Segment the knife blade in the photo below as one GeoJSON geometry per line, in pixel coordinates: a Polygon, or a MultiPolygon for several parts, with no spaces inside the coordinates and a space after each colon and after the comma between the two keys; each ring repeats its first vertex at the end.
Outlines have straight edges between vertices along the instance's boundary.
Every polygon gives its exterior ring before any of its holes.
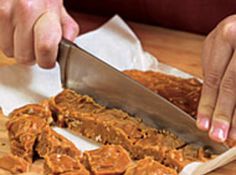
{"type": "Polygon", "coordinates": [[[137,116],[143,120],[146,124],[159,129],[164,129],[172,132],[188,143],[193,143],[200,146],[207,146],[212,152],[217,154],[222,153],[228,149],[226,145],[214,142],[208,138],[208,134],[200,130],[196,127],[195,120],[189,115],[162,97],[148,89],[119,71],[112,67],[102,61],[71,42],[63,39],[59,46],[58,60],[61,71],[61,80],[64,87],[72,89],[79,93],[88,95],[95,99],[97,102],[110,108],[118,108],[123,110],[134,116],[137,116]]]}

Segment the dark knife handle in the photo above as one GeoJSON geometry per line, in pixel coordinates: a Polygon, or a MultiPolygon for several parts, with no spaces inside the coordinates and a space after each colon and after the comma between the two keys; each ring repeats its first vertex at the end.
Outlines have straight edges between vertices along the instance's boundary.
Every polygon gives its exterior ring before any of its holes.
{"type": "Polygon", "coordinates": [[[62,38],[62,39],[59,44],[59,48],[57,58],[57,62],[59,63],[60,69],[61,78],[61,82],[64,88],[65,86],[66,88],[67,80],[67,66],[68,58],[70,54],[71,47],[77,47],[74,43],[66,39],[62,38]]]}

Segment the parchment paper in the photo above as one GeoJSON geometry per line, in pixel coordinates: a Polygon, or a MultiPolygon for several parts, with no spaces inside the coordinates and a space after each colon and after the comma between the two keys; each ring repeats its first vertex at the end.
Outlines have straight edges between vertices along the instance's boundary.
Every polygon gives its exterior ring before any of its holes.
{"type": "MultiPolygon", "coordinates": [[[[78,45],[119,70],[134,69],[159,71],[185,78],[193,77],[192,76],[179,70],[158,62],[153,56],[143,50],[140,41],[124,21],[118,16],[114,16],[111,20],[96,30],[83,35],[77,38],[76,42],[78,45]]],[[[31,103],[35,103],[55,95],[61,91],[60,81],[59,66],[57,66],[51,70],[42,70],[37,66],[29,67],[17,65],[10,65],[12,66],[0,67],[0,104],[5,114],[9,114],[14,109],[23,105],[31,103]]],[[[223,154],[214,159],[206,163],[198,162],[191,163],[184,168],[180,175],[201,175],[211,171],[231,161],[236,159],[236,148],[232,148],[223,154]]],[[[93,143],[82,137],[78,137],[63,129],[59,128],[55,128],[56,131],[69,139],[81,150],[91,150],[100,146],[95,143],[93,143]]]]}

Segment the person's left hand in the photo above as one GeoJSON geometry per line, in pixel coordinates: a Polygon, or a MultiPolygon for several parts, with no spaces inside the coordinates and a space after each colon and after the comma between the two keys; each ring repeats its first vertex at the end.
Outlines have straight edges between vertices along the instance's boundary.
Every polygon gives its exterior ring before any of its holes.
{"type": "Polygon", "coordinates": [[[227,18],[220,23],[208,36],[204,44],[202,57],[204,77],[204,82],[199,106],[198,110],[197,121],[197,126],[201,129],[209,132],[210,138],[218,142],[224,142],[228,138],[236,140],[236,107],[235,109],[236,101],[236,14],[227,18]]]}

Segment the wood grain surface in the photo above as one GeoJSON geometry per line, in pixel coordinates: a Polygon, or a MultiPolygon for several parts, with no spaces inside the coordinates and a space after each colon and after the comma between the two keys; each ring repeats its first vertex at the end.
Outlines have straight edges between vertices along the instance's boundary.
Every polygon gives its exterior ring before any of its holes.
{"type": "MultiPolygon", "coordinates": [[[[167,29],[130,22],[127,22],[130,26],[135,32],[140,39],[143,45],[144,49],[152,54],[157,57],[160,61],[173,66],[196,76],[202,77],[201,64],[200,58],[201,52],[201,48],[205,37],[203,36],[188,33],[184,32],[175,31],[167,29]]],[[[80,25],[81,34],[91,30],[96,28],[107,20],[108,18],[93,16],[85,14],[70,12],[73,16],[80,25]]],[[[0,156],[10,151],[9,150],[9,145],[7,135],[5,128],[5,123],[7,119],[0,116],[0,156]]],[[[236,161],[235,161],[209,174],[210,175],[236,175],[236,161]]],[[[0,66],[11,64],[15,64],[13,59],[7,59],[0,51],[0,66]]],[[[8,175],[4,171],[0,170],[0,175],[8,175]]],[[[28,175],[33,175],[36,173],[25,173],[28,175]]],[[[41,166],[40,162],[38,166],[41,166]]]]}

